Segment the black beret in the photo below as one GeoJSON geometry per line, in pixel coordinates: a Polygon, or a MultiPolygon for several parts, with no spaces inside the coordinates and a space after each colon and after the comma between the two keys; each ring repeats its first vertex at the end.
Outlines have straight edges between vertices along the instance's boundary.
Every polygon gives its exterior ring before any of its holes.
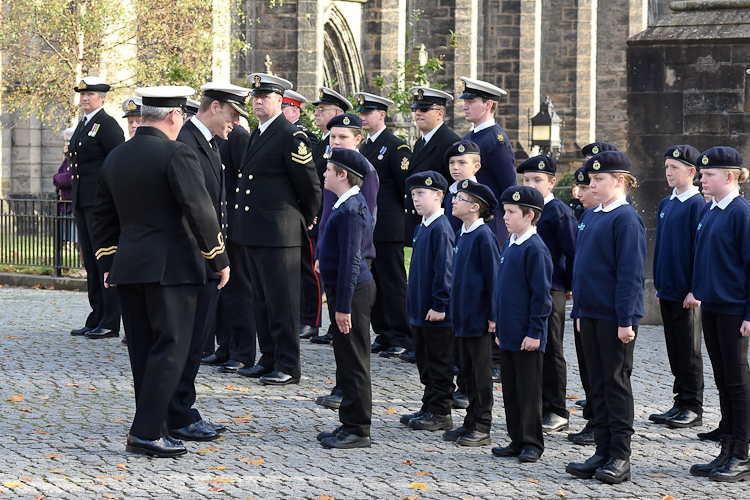
{"type": "Polygon", "coordinates": [[[527,186],[511,186],[504,191],[499,199],[502,204],[512,204],[524,206],[537,209],[541,211],[544,207],[544,199],[542,195],[537,189],[527,186]]]}
{"type": "Polygon", "coordinates": [[[557,166],[554,159],[545,155],[540,155],[530,158],[521,163],[517,168],[517,173],[521,174],[526,172],[535,173],[533,172],[550,174],[554,176],[556,174],[557,166]]]}
{"type": "Polygon", "coordinates": [[[424,188],[439,191],[446,193],[448,187],[448,183],[444,176],[437,172],[430,170],[418,173],[411,176],[406,179],[406,186],[409,191],[419,188],[424,188]]]}
{"type": "Polygon", "coordinates": [[[342,148],[332,148],[327,161],[336,164],[361,178],[365,178],[369,171],[369,162],[359,151],[342,148]]]}
{"type": "Polygon", "coordinates": [[[743,158],[741,154],[733,148],[720,146],[711,148],[701,153],[698,166],[702,168],[738,168],[742,166],[743,162],[743,158]]]}
{"type": "Polygon", "coordinates": [[[575,172],[574,176],[575,184],[590,185],[590,179],[588,173],[585,169],[585,167],[581,167],[575,172]]]}
{"type": "Polygon", "coordinates": [[[591,156],[604,152],[609,151],[618,151],[615,145],[604,142],[594,142],[583,147],[581,151],[584,157],[591,156]]]}
{"type": "Polygon", "coordinates": [[[617,151],[607,151],[595,155],[586,161],[584,168],[588,174],[609,172],[610,173],[630,173],[631,167],[631,161],[625,154],[617,151]]]}
{"type": "Polygon", "coordinates": [[[694,167],[697,167],[698,159],[700,152],[695,148],[689,145],[680,145],[669,148],[664,155],[665,159],[675,159],[694,167]]]}
{"type": "Polygon", "coordinates": [[[330,131],[334,127],[340,127],[356,129],[362,129],[362,123],[361,119],[358,115],[350,113],[346,113],[344,114],[338,115],[331,119],[326,125],[326,129],[330,131]]]}
{"type": "Polygon", "coordinates": [[[478,145],[474,142],[465,140],[462,140],[452,145],[446,152],[444,156],[444,162],[447,166],[451,157],[467,155],[471,154],[480,155],[480,150],[478,145]]]}
{"type": "Polygon", "coordinates": [[[465,179],[458,182],[457,189],[458,192],[464,192],[477,198],[484,202],[489,208],[489,213],[493,214],[498,202],[495,196],[490,189],[490,188],[485,185],[477,183],[469,179],[465,179]]]}

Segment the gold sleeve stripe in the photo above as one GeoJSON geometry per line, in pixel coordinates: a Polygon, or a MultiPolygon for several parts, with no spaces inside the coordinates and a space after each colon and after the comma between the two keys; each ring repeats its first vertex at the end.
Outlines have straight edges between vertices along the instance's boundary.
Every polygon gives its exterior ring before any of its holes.
{"type": "Polygon", "coordinates": [[[201,252],[206,259],[212,259],[218,255],[222,254],[225,250],[225,246],[223,236],[221,232],[217,236],[218,242],[219,240],[219,245],[214,248],[208,252],[201,252]]]}
{"type": "Polygon", "coordinates": [[[409,146],[406,144],[402,144],[402,145],[397,148],[397,149],[401,149],[404,148],[409,149],[409,146]]]}
{"type": "Polygon", "coordinates": [[[116,253],[117,247],[118,246],[110,246],[112,247],[102,248],[96,251],[95,256],[97,260],[104,256],[110,255],[116,253]]]}
{"type": "Polygon", "coordinates": [[[312,161],[312,156],[313,155],[309,154],[305,156],[300,156],[293,153],[291,156],[292,156],[292,160],[296,162],[301,164],[305,164],[311,161],[312,161]]]}
{"type": "Polygon", "coordinates": [[[296,136],[297,135],[301,135],[303,137],[307,137],[307,135],[302,131],[297,131],[292,135],[296,136]]]}

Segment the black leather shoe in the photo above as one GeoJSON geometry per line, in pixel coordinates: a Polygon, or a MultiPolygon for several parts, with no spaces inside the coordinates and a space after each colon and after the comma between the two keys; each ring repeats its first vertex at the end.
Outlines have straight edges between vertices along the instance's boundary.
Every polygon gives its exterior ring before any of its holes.
{"type": "Polygon", "coordinates": [[[688,408],[682,408],[677,414],[666,420],[666,425],[671,428],[688,428],[703,425],[702,419],[702,415],[688,408]]]}
{"type": "Polygon", "coordinates": [[[311,337],[310,340],[311,343],[320,344],[329,344],[333,341],[333,337],[331,333],[326,333],[325,335],[321,336],[311,337]]]}
{"type": "Polygon", "coordinates": [[[343,398],[341,396],[333,394],[322,396],[318,397],[315,402],[317,404],[334,410],[339,409],[343,398]]]}
{"type": "Polygon", "coordinates": [[[712,471],[709,475],[710,480],[722,482],[737,482],[746,480],[750,480],[750,461],[748,458],[748,451],[749,441],[732,440],[731,455],[725,463],[720,467],[712,471]]]}
{"type": "Polygon", "coordinates": [[[202,419],[197,423],[217,433],[218,434],[220,434],[226,431],[227,429],[224,425],[210,422],[206,420],[202,419]]]}
{"type": "Polygon", "coordinates": [[[245,367],[245,364],[236,360],[230,359],[223,364],[217,368],[217,371],[223,373],[237,373],[238,370],[245,367]]]}
{"type": "Polygon", "coordinates": [[[413,418],[408,422],[407,426],[412,429],[419,430],[435,431],[440,430],[451,430],[453,427],[452,418],[450,414],[446,415],[437,415],[427,412],[417,418],[413,418]]]}
{"type": "Polygon", "coordinates": [[[466,409],[469,405],[469,401],[467,396],[460,392],[456,391],[453,395],[453,399],[452,408],[455,409],[466,409]]]}
{"type": "Polygon", "coordinates": [[[535,450],[531,449],[525,449],[521,451],[518,457],[519,461],[523,463],[531,463],[536,462],[541,458],[541,454],[535,450]]]}
{"type": "Polygon", "coordinates": [[[499,369],[493,368],[492,373],[492,377],[493,383],[501,383],[501,377],[499,369]]]}
{"type": "Polygon", "coordinates": [[[718,456],[710,462],[706,464],[696,464],[690,467],[690,474],[699,477],[708,477],[713,470],[722,467],[729,459],[732,452],[732,435],[726,435],[721,437],[721,450],[718,456]]]}
{"type": "Polygon", "coordinates": [[[583,400],[578,400],[575,402],[575,406],[576,405],[583,408],[584,407],[585,407],[587,400],[585,399],[581,399],[583,400]]]}
{"type": "Polygon", "coordinates": [[[424,410],[420,410],[416,412],[411,414],[407,414],[401,415],[399,420],[401,424],[408,425],[408,424],[411,419],[418,418],[425,414],[424,410]]]}
{"type": "Polygon", "coordinates": [[[595,444],[593,431],[588,431],[568,435],[568,440],[577,445],[586,446],[594,446],[595,444]]]}
{"type": "Polygon", "coordinates": [[[169,429],[170,435],[177,438],[188,441],[210,441],[219,437],[217,432],[203,425],[199,422],[195,422],[187,426],[179,429],[169,429]]]}
{"type": "Polygon", "coordinates": [[[397,357],[404,353],[408,352],[405,348],[398,346],[392,346],[387,349],[380,352],[379,355],[380,357],[389,358],[397,357]]]}
{"type": "Polygon", "coordinates": [[[182,455],[187,452],[186,447],[182,444],[177,444],[163,437],[156,440],[146,440],[128,434],[126,444],[126,451],[132,453],[145,455],[160,458],[170,458],[182,455]]]}
{"type": "Polygon", "coordinates": [[[569,419],[564,418],[556,414],[553,413],[549,413],[542,418],[542,426],[543,432],[548,433],[556,432],[565,431],[569,429],[569,419]]]}
{"type": "Polygon", "coordinates": [[[300,339],[307,339],[318,336],[320,328],[304,324],[300,324],[300,339]]]}
{"type": "Polygon", "coordinates": [[[84,326],[84,327],[79,329],[73,330],[70,333],[71,336],[81,336],[88,332],[90,332],[92,329],[88,327],[84,326]]]}
{"type": "Polygon", "coordinates": [[[443,440],[455,442],[458,438],[468,434],[470,430],[461,426],[455,429],[445,431],[442,436],[443,440]]]}
{"type": "Polygon", "coordinates": [[[202,358],[201,360],[201,364],[210,365],[221,365],[227,362],[228,360],[217,357],[215,353],[202,358]]]}
{"type": "Polygon", "coordinates": [[[414,351],[408,351],[399,355],[399,360],[414,364],[416,363],[416,356],[414,351]]]}
{"type": "Polygon", "coordinates": [[[322,432],[317,434],[316,439],[320,442],[324,439],[335,436],[341,429],[341,427],[338,427],[331,432],[322,432]]]}
{"type": "Polygon", "coordinates": [[[711,431],[703,433],[697,433],[697,437],[701,440],[712,441],[719,441],[722,435],[720,430],[722,429],[718,428],[711,431]]]}
{"type": "Polygon", "coordinates": [[[594,476],[596,479],[609,484],[618,484],[631,479],[630,463],[628,459],[618,459],[612,458],[607,461],[607,463],[596,471],[594,476]]]}
{"type": "Polygon", "coordinates": [[[374,341],[371,346],[371,353],[378,353],[387,349],[390,346],[386,346],[376,341],[374,341]]]}
{"type": "Polygon", "coordinates": [[[273,372],[273,369],[264,367],[261,365],[257,364],[251,367],[247,366],[238,369],[236,372],[239,375],[252,378],[259,378],[265,375],[273,372]]]}
{"type": "Polygon", "coordinates": [[[371,443],[370,437],[357,436],[341,430],[333,436],[325,438],[321,441],[321,445],[326,448],[348,449],[370,447],[371,443]]]}
{"type": "Polygon", "coordinates": [[[456,444],[463,446],[468,446],[473,447],[490,445],[491,443],[490,434],[488,433],[481,432],[475,429],[464,435],[460,437],[456,440],[456,444]]]}
{"type": "Polygon", "coordinates": [[[119,333],[108,329],[98,327],[88,332],[84,333],[84,337],[88,339],[101,339],[115,337],[119,337],[119,333]]]}
{"type": "Polygon", "coordinates": [[[494,456],[501,457],[515,457],[520,455],[520,451],[516,449],[511,446],[504,447],[493,447],[491,451],[494,456]]]}
{"type": "Polygon", "coordinates": [[[583,479],[589,479],[593,478],[597,470],[608,462],[608,458],[596,455],[594,455],[582,463],[571,462],[566,465],[566,472],[576,477],[583,479]]]}
{"type": "Polygon", "coordinates": [[[658,424],[664,424],[670,418],[676,415],[681,409],[674,407],[666,412],[659,414],[652,414],[649,416],[649,420],[658,424]]]}
{"type": "Polygon", "coordinates": [[[299,377],[291,377],[293,376],[279,371],[274,371],[266,375],[261,376],[259,380],[262,384],[267,385],[279,385],[298,384],[300,379],[299,377]]]}

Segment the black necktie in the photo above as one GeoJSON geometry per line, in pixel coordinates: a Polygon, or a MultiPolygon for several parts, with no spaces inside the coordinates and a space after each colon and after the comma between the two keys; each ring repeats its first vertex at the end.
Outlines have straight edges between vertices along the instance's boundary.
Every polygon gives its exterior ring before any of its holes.
{"type": "Polygon", "coordinates": [[[212,137],[209,141],[209,143],[213,151],[217,151],[217,145],[215,140],[216,139],[212,137]]]}
{"type": "Polygon", "coordinates": [[[412,156],[416,156],[419,152],[424,147],[425,143],[424,137],[420,137],[416,142],[414,147],[412,156]]]}

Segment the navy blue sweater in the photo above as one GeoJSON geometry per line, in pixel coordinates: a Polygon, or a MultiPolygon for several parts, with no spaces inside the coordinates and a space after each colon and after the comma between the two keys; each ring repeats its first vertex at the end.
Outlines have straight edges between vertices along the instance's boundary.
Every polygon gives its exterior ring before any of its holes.
{"type": "Polygon", "coordinates": [[[488,322],[496,317],[494,310],[494,296],[497,280],[497,270],[500,258],[497,239],[486,224],[482,224],[473,231],[461,234],[457,232],[454,250],[453,271],[451,290],[451,306],[453,325],[457,337],[479,337],[488,331],[488,322]]]}
{"type": "Polygon", "coordinates": [[[552,311],[551,280],[553,273],[553,264],[550,252],[539,235],[535,234],[519,245],[505,242],[502,247],[495,298],[495,308],[497,315],[497,334],[500,348],[509,351],[520,351],[523,338],[528,337],[541,340],[538,351],[544,352],[547,341],[547,332],[548,318],[552,311]]]}
{"type": "Polygon", "coordinates": [[[683,302],[692,287],[693,269],[696,230],[701,216],[701,209],[706,205],[704,197],[698,193],[683,202],[676,198],[666,197],[660,202],[657,213],[656,239],[654,247],[653,264],[653,275],[655,288],[660,299],[678,302],[683,302]]]}
{"type": "Polygon", "coordinates": [[[351,303],[355,286],[373,278],[363,256],[372,245],[374,224],[364,197],[361,193],[357,193],[331,212],[321,238],[319,266],[323,283],[329,286],[336,286],[336,312],[351,314],[351,303]]]}
{"type": "Polygon", "coordinates": [[[549,250],[553,264],[553,272],[551,282],[551,286],[553,290],[571,291],[572,287],[572,275],[575,252],[577,227],[578,222],[571,208],[555,197],[545,205],[536,227],[539,235],[549,250]]]}
{"type": "Polygon", "coordinates": [[[573,271],[573,291],[574,303],[571,318],[585,317],[618,322],[619,327],[637,326],[644,310],[644,298],[646,243],[646,234],[643,220],[631,206],[626,204],[609,212],[589,210],[584,213],[578,226],[577,247],[573,271]]]}
{"type": "Polygon", "coordinates": [[[453,250],[455,235],[451,228],[445,215],[441,215],[427,226],[421,224],[415,228],[412,257],[410,264],[407,294],[407,311],[409,315],[411,325],[422,327],[452,327],[450,306],[449,308],[453,257],[453,250]],[[427,321],[425,317],[430,309],[447,314],[442,322],[427,321]]]}
{"type": "Polygon", "coordinates": [[[696,246],[692,290],[695,298],[701,301],[701,308],[712,313],[743,316],[745,321],[750,321],[750,302],[748,298],[748,289],[750,285],[750,202],[741,196],[737,196],[723,211],[716,206],[712,211],[710,202],[701,210],[701,220],[696,232],[696,246]]]}

